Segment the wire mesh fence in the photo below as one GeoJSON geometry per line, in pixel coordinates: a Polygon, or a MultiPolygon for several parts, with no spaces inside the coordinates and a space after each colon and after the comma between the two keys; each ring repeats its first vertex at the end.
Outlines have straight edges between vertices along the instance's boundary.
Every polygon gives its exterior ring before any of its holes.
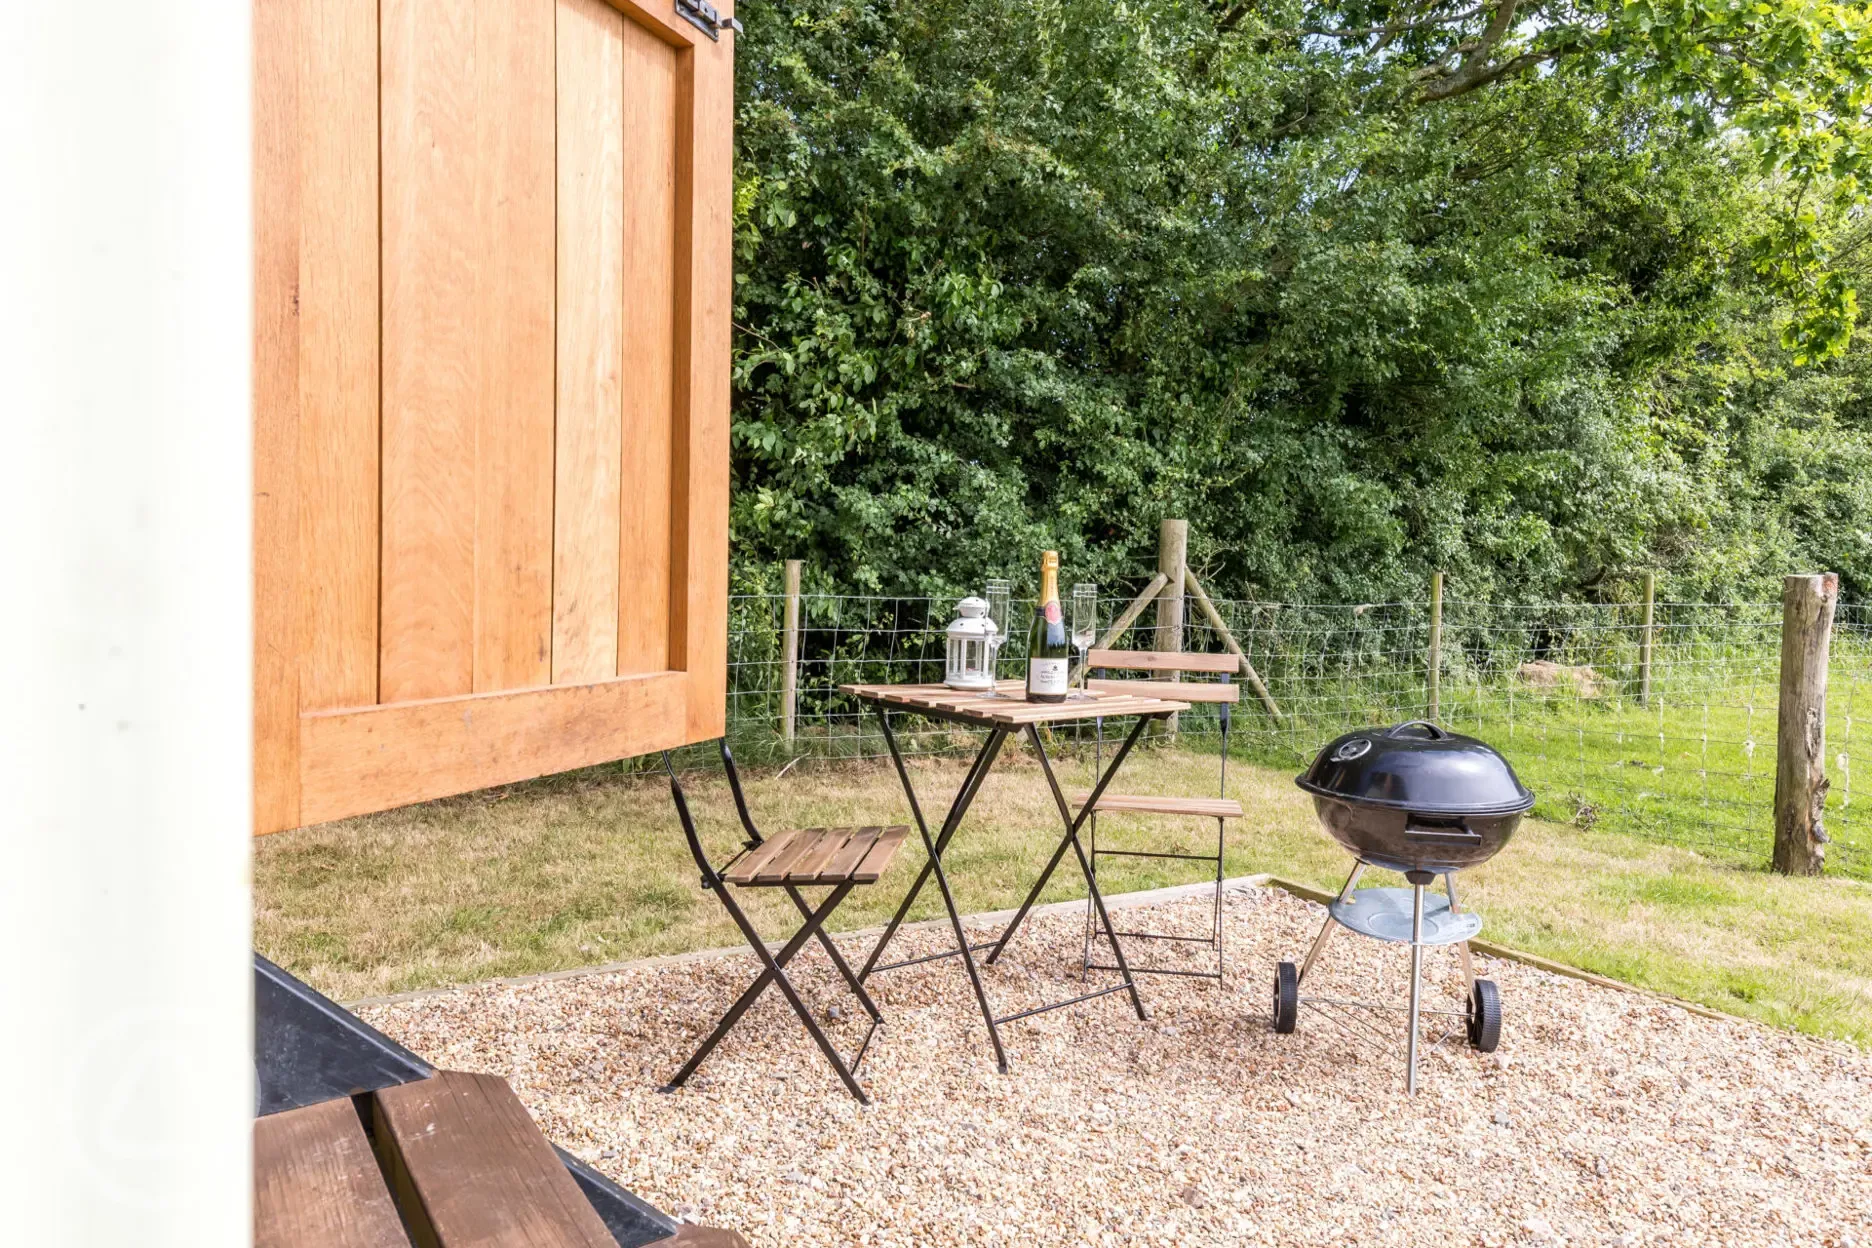
{"type": "MultiPolygon", "coordinates": [[[[1310,604],[1216,601],[1218,613],[1263,681],[1279,715],[1246,692],[1234,712],[1233,753],[1259,762],[1298,769],[1329,739],[1351,728],[1426,717],[1500,748],[1537,796],[1537,816],[1686,845],[1714,857],[1757,865],[1772,846],[1781,605],[1657,603],[1647,665],[1643,608],[1635,604],[1490,604],[1453,599],[1443,604],[1437,679],[1430,678],[1431,614],[1428,602],[1310,604]]],[[[731,601],[729,730],[741,754],[766,759],[879,757],[885,749],[874,717],[838,688],[848,683],[940,682],[955,599],[802,595],[795,727],[790,742],[782,734],[784,597],[742,596],[731,601]]],[[[1872,794],[1854,792],[1854,778],[1872,759],[1872,684],[1872,607],[1841,606],[1836,616],[1828,696],[1828,869],[1872,879],[1872,794]]],[[[913,752],[948,753],[971,748],[971,735],[940,723],[905,720],[898,737],[913,752]]],[[[1021,673],[1032,602],[1015,601],[999,664],[1004,678],[1021,673]]],[[[1178,742],[1186,748],[1217,748],[1217,709],[1201,706],[1179,717],[1178,742]]],[[[1221,652],[1223,639],[1203,614],[1191,609],[1180,632],[1181,649],[1221,652]]],[[[1117,646],[1168,648],[1148,609],[1117,646]]],[[[1100,602],[1101,631],[1132,599],[1110,590],[1100,602]]]]}

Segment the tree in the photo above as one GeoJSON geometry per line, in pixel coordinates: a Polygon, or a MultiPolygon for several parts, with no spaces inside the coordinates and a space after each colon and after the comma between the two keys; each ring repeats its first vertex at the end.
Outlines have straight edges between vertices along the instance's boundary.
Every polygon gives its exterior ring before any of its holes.
{"type": "MultiPolygon", "coordinates": [[[[1434,0],[1416,3],[1356,2],[1313,10],[1291,30],[1334,42],[1347,56],[1393,67],[1416,103],[1444,102],[1522,75],[1553,71],[1600,93],[1643,89],[1673,104],[1705,134],[1727,130],[1745,139],[1762,174],[1789,183],[1789,210],[1766,224],[1751,244],[1754,265],[1791,304],[1783,342],[1802,362],[1831,358],[1845,349],[1857,316],[1857,294],[1829,250],[1822,223],[1826,216],[1861,213],[1868,199],[1868,160],[1872,155],[1872,6],[1831,0],[1434,0]]],[[[1250,0],[1223,8],[1217,28],[1233,31],[1259,10],[1250,0]]]]}
{"type": "MultiPolygon", "coordinates": [[[[1872,588],[1872,546],[1860,549],[1872,430],[1862,349],[1798,370],[1774,342],[1796,301],[1756,269],[1757,243],[1803,204],[1814,212],[1816,250],[1848,277],[1856,221],[1783,178],[1767,178],[1730,132],[1641,76],[1611,88],[1616,63],[1582,54],[1431,101],[1421,98],[1427,56],[1300,30],[1296,10],[1229,16],[1199,0],[844,0],[778,0],[746,10],[738,76],[734,537],[744,583],[781,556],[804,556],[825,587],[948,592],[1030,566],[1038,549],[1059,548],[1073,574],[1110,583],[1151,565],[1158,518],[1188,516],[1194,564],[1218,593],[1365,601],[1417,590],[1429,568],[1446,567],[1466,594],[1512,600],[1619,595],[1639,568],[1660,566],[1668,594],[1759,592],[1796,559],[1831,559],[1856,594],[1872,588]]],[[[1352,31],[1362,15],[1339,10],[1332,29],[1352,31]]]]}

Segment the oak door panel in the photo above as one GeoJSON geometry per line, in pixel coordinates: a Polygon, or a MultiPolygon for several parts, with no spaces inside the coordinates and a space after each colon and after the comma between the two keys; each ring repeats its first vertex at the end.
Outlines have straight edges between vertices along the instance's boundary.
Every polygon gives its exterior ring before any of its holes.
{"type": "Polygon", "coordinates": [[[670,602],[670,666],[689,673],[686,736],[697,741],[721,735],[725,729],[728,594],[729,374],[727,348],[730,339],[732,294],[732,143],[723,141],[721,126],[731,123],[734,110],[733,57],[697,54],[679,60],[677,135],[677,324],[672,456],[672,585],[683,588],[670,602]]]}
{"type": "MultiPolygon", "coordinates": [[[[623,398],[620,384],[624,343],[624,169],[624,48],[627,20],[602,0],[560,0],[558,34],[558,385],[552,683],[596,680],[619,673],[620,497],[623,398]]],[[[642,591],[635,581],[627,581],[635,599],[642,591]]]]}
{"type": "Polygon", "coordinates": [[[473,692],[475,663],[476,445],[482,377],[477,265],[489,244],[479,200],[482,188],[474,0],[382,0],[381,67],[382,135],[382,503],[379,701],[392,702],[473,692]]]}
{"type": "Polygon", "coordinates": [[[378,682],[379,338],[378,123],[376,94],[355,89],[377,72],[377,0],[305,0],[300,103],[301,237],[298,286],[300,415],[298,427],[300,708],[319,709],[375,702],[378,682]]]}
{"type": "Polygon", "coordinates": [[[623,412],[623,477],[635,485],[623,498],[620,582],[632,589],[619,600],[619,672],[656,671],[669,667],[672,554],[672,456],[676,350],[678,53],[641,25],[626,22],[623,43],[624,203],[624,282],[623,369],[626,382],[623,412]]]}
{"type": "Polygon", "coordinates": [[[695,741],[719,732],[725,707],[727,436],[733,36],[713,40],[659,5],[616,0],[256,0],[255,675],[256,829],[274,831],[695,741]]]}
{"type": "Polygon", "coordinates": [[[588,683],[393,704],[352,711],[320,712],[303,716],[304,823],[322,822],[640,754],[669,745],[668,723],[682,717],[686,683],[682,673],[660,673],[588,683]]]}

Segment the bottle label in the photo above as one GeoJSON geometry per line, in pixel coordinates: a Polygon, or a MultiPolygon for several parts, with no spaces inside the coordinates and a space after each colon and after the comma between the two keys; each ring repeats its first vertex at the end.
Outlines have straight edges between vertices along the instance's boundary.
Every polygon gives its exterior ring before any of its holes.
{"type": "Polygon", "coordinates": [[[1068,662],[1066,658],[1034,658],[1029,660],[1028,687],[1030,692],[1038,694],[1063,694],[1067,692],[1068,662]]]}
{"type": "Polygon", "coordinates": [[[1062,617],[1062,612],[1060,604],[1056,599],[1046,602],[1043,609],[1044,618],[1050,623],[1059,623],[1062,617]]]}

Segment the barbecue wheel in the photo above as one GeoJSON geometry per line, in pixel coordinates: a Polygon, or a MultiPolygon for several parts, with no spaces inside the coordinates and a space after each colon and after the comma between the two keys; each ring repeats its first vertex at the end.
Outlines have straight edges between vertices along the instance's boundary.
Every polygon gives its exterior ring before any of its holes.
{"type": "Polygon", "coordinates": [[[1273,999],[1273,1025],[1276,1032],[1282,1034],[1291,1034],[1296,1030],[1299,999],[1298,992],[1298,972],[1294,963],[1282,961],[1278,964],[1273,999]]]}
{"type": "Polygon", "coordinates": [[[1491,980],[1477,979],[1470,999],[1467,1026],[1467,1038],[1472,1047],[1483,1053],[1493,1052],[1499,1044],[1501,1028],[1501,1006],[1498,988],[1491,980]]]}

